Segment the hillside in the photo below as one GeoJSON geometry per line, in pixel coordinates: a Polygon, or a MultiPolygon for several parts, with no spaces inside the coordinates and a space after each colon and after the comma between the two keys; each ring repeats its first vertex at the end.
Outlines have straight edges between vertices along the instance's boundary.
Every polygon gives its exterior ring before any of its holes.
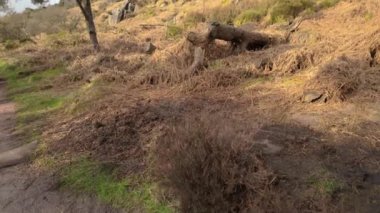
{"type": "Polygon", "coordinates": [[[207,1],[138,1],[135,12],[131,16],[117,24],[110,24],[108,20],[109,13],[122,6],[123,2],[96,0],[92,4],[101,52],[93,52],[79,8],[62,5],[0,18],[0,37],[3,47],[0,56],[0,76],[7,81],[7,94],[17,105],[17,121],[13,136],[27,143],[38,140],[38,148],[30,163],[26,165],[28,173],[39,175],[49,173],[57,177],[63,191],[85,192],[94,196],[102,202],[129,212],[376,212],[380,207],[380,28],[380,2],[376,0],[313,0],[281,1],[275,0],[207,1]],[[189,32],[203,33],[213,21],[233,25],[250,32],[259,32],[269,36],[272,44],[249,51],[234,51],[228,42],[217,40],[204,45],[205,54],[203,66],[195,72],[188,71],[194,60],[194,47],[186,38],[189,32]],[[24,25],[30,36],[26,37],[17,30],[25,16],[29,21],[24,25]],[[297,20],[302,21],[286,40],[286,35],[297,20]],[[152,52],[145,50],[150,43],[156,47],[152,52]]]}

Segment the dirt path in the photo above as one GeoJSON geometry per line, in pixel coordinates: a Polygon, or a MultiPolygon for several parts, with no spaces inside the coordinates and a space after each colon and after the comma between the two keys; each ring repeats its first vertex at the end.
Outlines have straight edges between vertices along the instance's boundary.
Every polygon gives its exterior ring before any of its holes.
{"type": "MultiPolygon", "coordinates": [[[[24,163],[16,166],[0,169],[0,212],[5,213],[21,213],[25,212],[30,213],[55,213],[70,212],[75,213],[79,212],[83,213],[87,212],[89,213],[123,212],[100,203],[93,197],[74,194],[67,191],[59,190],[59,185],[58,178],[53,174],[36,175],[29,166],[28,164],[24,163]]],[[[23,143],[12,136],[15,125],[15,104],[6,99],[5,92],[5,82],[0,79],[0,153],[13,149],[21,145],[23,143]]]]}

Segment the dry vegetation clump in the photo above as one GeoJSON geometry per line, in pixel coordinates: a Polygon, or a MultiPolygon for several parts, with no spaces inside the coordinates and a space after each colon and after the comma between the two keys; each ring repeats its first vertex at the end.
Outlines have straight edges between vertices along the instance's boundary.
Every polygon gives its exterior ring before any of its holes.
{"type": "Polygon", "coordinates": [[[242,130],[228,121],[221,123],[220,119],[211,119],[207,116],[202,118],[188,119],[168,129],[168,132],[157,141],[154,152],[155,158],[155,172],[167,192],[179,199],[182,212],[247,212],[267,210],[271,209],[268,198],[271,182],[274,178],[273,174],[248,138],[244,137],[242,130]]]}
{"type": "Polygon", "coordinates": [[[121,173],[126,174],[131,174],[138,172],[145,171],[146,167],[146,161],[149,156],[148,150],[150,145],[162,132],[162,127],[168,121],[179,117],[185,108],[180,103],[176,104],[172,104],[164,100],[144,100],[136,94],[130,95],[109,95],[99,99],[89,110],[61,123],[57,125],[49,131],[49,135],[61,135],[59,140],[55,139],[50,146],[51,154],[65,152],[68,156],[75,155],[88,154],[94,159],[119,165],[121,173]]]}
{"type": "Polygon", "coordinates": [[[309,67],[314,65],[314,52],[306,48],[302,48],[300,49],[292,50],[288,51],[283,54],[279,55],[273,62],[273,69],[276,73],[280,73],[283,75],[290,74],[294,74],[309,67]]]}
{"type": "Polygon", "coordinates": [[[353,59],[344,55],[322,66],[314,78],[309,81],[308,87],[315,88],[326,92],[329,98],[340,100],[346,100],[356,95],[363,97],[369,95],[369,97],[376,98],[379,90],[379,86],[380,74],[376,68],[371,68],[369,62],[363,59],[353,59]]]}
{"type": "Polygon", "coordinates": [[[188,42],[184,39],[175,44],[170,46],[164,50],[160,51],[161,50],[156,51],[156,52],[141,69],[136,75],[135,80],[134,79],[136,85],[146,84],[151,85],[173,85],[182,82],[192,76],[192,74],[186,72],[187,67],[192,63],[194,47],[188,42]]]}
{"type": "Polygon", "coordinates": [[[95,54],[90,50],[81,52],[84,53],[76,55],[69,65],[68,69],[67,80],[72,82],[84,80],[89,81],[94,78],[101,80],[105,80],[109,82],[117,81],[120,82],[125,82],[133,76],[131,75],[137,72],[149,61],[146,54],[142,54],[142,48],[139,43],[129,42],[119,39],[109,41],[108,45],[104,46],[101,53],[95,54]]]}
{"type": "Polygon", "coordinates": [[[185,91],[199,92],[204,91],[215,88],[223,88],[235,86],[241,83],[245,80],[260,77],[261,75],[254,70],[250,70],[243,68],[234,68],[228,67],[230,68],[222,68],[210,70],[205,70],[199,75],[193,77],[187,81],[183,83],[183,87],[182,90],[185,91]]]}

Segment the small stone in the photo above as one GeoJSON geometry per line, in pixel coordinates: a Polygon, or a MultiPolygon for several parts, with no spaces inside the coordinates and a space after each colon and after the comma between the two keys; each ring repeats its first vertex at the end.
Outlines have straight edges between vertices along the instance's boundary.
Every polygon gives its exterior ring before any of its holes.
{"type": "Polygon", "coordinates": [[[156,50],[156,46],[155,46],[150,42],[149,42],[145,44],[143,48],[144,53],[151,54],[156,50]]]}
{"type": "Polygon", "coordinates": [[[124,12],[122,9],[116,9],[114,10],[113,10],[111,15],[109,15],[108,19],[109,25],[115,25],[120,22],[122,21],[124,12]]]}
{"type": "Polygon", "coordinates": [[[263,153],[268,154],[275,154],[279,152],[283,149],[282,147],[273,143],[269,140],[267,139],[263,139],[265,140],[256,141],[255,144],[262,149],[263,153]]]}
{"type": "Polygon", "coordinates": [[[305,92],[303,98],[303,102],[308,103],[312,103],[317,101],[322,98],[322,97],[324,94],[323,92],[315,91],[307,91],[309,92],[305,92]]]}

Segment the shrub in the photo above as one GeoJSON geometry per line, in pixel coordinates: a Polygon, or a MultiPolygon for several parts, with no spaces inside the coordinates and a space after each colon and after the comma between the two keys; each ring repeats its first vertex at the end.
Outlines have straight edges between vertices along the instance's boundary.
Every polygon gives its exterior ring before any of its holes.
{"type": "Polygon", "coordinates": [[[284,1],[279,1],[274,5],[270,14],[272,23],[276,23],[280,21],[285,20],[292,19],[296,17],[302,12],[308,9],[314,9],[315,3],[315,1],[311,0],[282,0],[284,1]]]}
{"type": "MultiPolygon", "coordinates": [[[[244,139],[239,129],[215,124],[221,123],[220,120],[193,119],[171,128],[168,133],[159,140],[156,147],[156,165],[155,169],[156,173],[161,179],[161,186],[180,200],[180,207],[183,212],[250,212],[259,205],[263,205],[264,198],[267,194],[269,180],[272,174],[266,167],[264,162],[253,148],[251,143],[244,139]]],[[[222,122],[225,124],[230,122],[222,122]]]]}
{"type": "Polygon", "coordinates": [[[4,17],[0,19],[0,42],[4,42],[10,40],[25,40],[29,38],[29,36],[25,30],[25,27],[26,17],[15,14],[14,19],[9,16],[4,17]]]}
{"type": "Polygon", "coordinates": [[[234,23],[235,25],[240,26],[248,22],[256,21],[260,21],[260,19],[266,15],[266,10],[264,9],[250,9],[246,10],[241,13],[235,18],[234,23]]]}
{"type": "Polygon", "coordinates": [[[322,8],[326,8],[331,7],[335,5],[340,1],[338,0],[323,0],[318,3],[321,9],[322,8]]]}
{"type": "Polygon", "coordinates": [[[74,16],[68,16],[67,13],[66,8],[59,6],[52,6],[45,9],[32,10],[19,14],[9,14],[5,16],[0,18],[0,42],[3,42],[7,40],[28,40],[32,37],[41,34],[41,33],[52,34],[63,31],[81,31],[84,29],[80,23],[80,17],[74,16]]]}

